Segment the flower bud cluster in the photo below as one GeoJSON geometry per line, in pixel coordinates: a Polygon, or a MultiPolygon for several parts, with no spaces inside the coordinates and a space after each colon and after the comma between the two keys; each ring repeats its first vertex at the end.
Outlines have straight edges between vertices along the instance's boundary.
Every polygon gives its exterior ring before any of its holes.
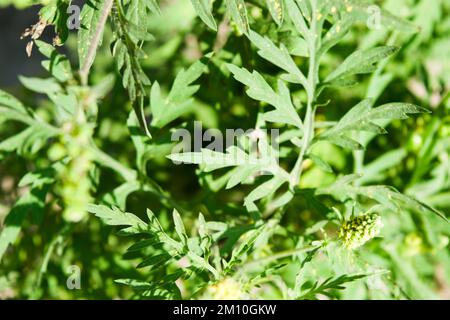
{"type": "Polygon", "coordinates": [[[355,217],[343,223],[339,231],[339,237],[342,241],[345,247],[349,249],[355,249],[363,245],[367,242],[372,239],[379,234],[381,229],[383,225],[381,219],[380,215],[374,213],[367,214],[355,217]]]}

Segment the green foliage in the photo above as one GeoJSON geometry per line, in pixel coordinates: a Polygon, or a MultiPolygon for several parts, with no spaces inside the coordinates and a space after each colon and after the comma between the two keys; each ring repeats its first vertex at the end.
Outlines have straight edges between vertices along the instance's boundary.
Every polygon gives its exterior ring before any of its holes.
{"type": "Polygon", "coordinates": [[[349,132],[360,131],[372,132],[377,134],[386,133],[384,128],[376,124],[373,120],[382,119],[407,119],[409,114],[427,112],[427,110],[411,104],[401,103],[391,103],[375,108],[371,108],[373,101],[370,99],[366,99],[361,102],[348,111],[339,121],[336,125],[322,133],[318,138],[318,140],[327,140],[345,148],[354,149],[360,149],[364,147],[359,143],[347,136],[351,133],[349,132]]]}
{"type": "Polygon", "coordinates": [[[195,81],[205,72],[206,66],[206,61],[199,60],[186,70],[181,70],[178,74],[167,97],[163,98],[161,95],[161,90],[158,81],[154,83],[151,90],[150,101],[151,112],[153,117],[151,124],[153,127],[160,128],[171,122],[187,112],[192,105],[193,101],[191,97],[198,91],[199,87],[198,85],[190,85],[195,81]]]}
{"type": "MultiPolygon", "coordinates": [[[[94,0],[83,3],[80,30],[67,32],[67,0],[51,0],[35,8],[40,22],[25,31],[24,37],[31,37],[25,51],[34,59],[42,59],[43,73],[19,78],[23,90],[0,88],[0,298],[12,298],[255,299],[447,299],[450,282],[449,227],[450,193],[450,120],[448,36],[450,6],[443,0],[431,6],[429,0],[387,0],[379,7],[379,1],[303,0],[180,0],[176,1],[94,0]],[[82,290],[67,290],[66,283],[70,265],[81,267],[82,290]],[[56,27],[53,45],[38,39],[49,25],[56,27]],[[230,129],[239,129],[245,134],[220,142],[230,129]],[[196,140],[178,141],[180,133],[196,140]],[[199,120],[206,132],[196,132],[199,120]],[[424,8],[432,8],[431,19],[424,8]]],[[[0,1],[1,6],[12,3],[20,8],[32,5],[27,1],[0,1]]]]}
{"type": "Polygon", "coordinates": [[[215,31],[217,31],[217,25],[212,14],[212,2],[209,0],[191,0],[192,4],[199,16],[202,20],[207,26],[215,31]]]}

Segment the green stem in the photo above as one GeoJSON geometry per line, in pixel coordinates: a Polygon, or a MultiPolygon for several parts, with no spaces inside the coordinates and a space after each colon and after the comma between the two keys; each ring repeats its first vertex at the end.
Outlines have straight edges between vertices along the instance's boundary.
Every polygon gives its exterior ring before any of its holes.
{"type": "Polygon", "coordinates": [[[47,271],[48,265],[51,257],[58,244],[62,243],[68,233],[70,233],[74,225],[70,224],[66,224],[58,233],[49,244],[44,256],[44,258],[38,273],[34,287],[36,289],[40,288],[42,281],[43,276],[44,276],[47,271]]]}
{"type": "Polygon", "coordinates": [[[277,260],[296,255],[297,254],[303,253],[311,251],[320,247],[321,246],[314,246],[310,245],[312,246],[307,246],[300,248],[292,249],[280,252],[276,254],[249,262],[243,265],[243,268],[246,269],[257,266],[263,266],[263,265],[277,260]]]}
{"type": "Polygon", "coordinates": [[[94,157],[94,161],[101,165],[112,169],[121,175],[125,181],[132,181],[137,179],[137,172],[123,165],[119,162],[103,151],[98,148],[93,142],[90,147],[91,152],[92,152],[94,157]]]}
{"type": "Polygon", "coordinates": [[[301,178],[303,166],[302,165],[312,140],[314,137],[315,108],[314,104],[318,77],[318,66],[316,60],[316,32],[317,24],[316,20],[313,16],[316,10],[315,1],[312,1],[312,18],[307,40],[309,49],[309,67],[307,81],[307,86],[306,90],[308,98],[306,114],[304,120],[304,134],[302,140],[302,144],[298,158],[291,173],[290,189],[292,189],[299,184],[301,178]]]}
{"type": "Polygon", "coordinates": [[[161,203],[165,206],[170,209],[175,209],[180,213],[185,213],[186,211],[183,207],[173,200],[171,195],[166,191],[155,181],[149,177],[145,175],[144,182],[144,190],[148,191],[148,192],[152,193],[160,198],[161,203]]]}
{"type": "MultiPolygon", "coordinates": [[[[107,167],[115,171],[122,176],[125,181],[134,181],[138,180],[139,176],[136,171],[125,166],[100,149],[92,142],[90,149],[94,156],[94,161],[96,161],[99,165],[107,167]]],[[[147,176],[141,177],[142,189],[153,194],[160,198],[161,203],[165,206],[171,209],[176,208],[180,213],[187,212],[178,203],[174,201],[170,195],[155,181],[147,176]]]]}

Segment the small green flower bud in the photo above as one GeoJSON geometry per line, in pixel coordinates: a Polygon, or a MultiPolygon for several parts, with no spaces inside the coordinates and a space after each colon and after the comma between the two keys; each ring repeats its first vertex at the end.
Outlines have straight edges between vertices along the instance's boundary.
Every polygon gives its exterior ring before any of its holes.
{"type": "Polygon", "coordinates": [[[370,240],[379,234],[381,229],[383,225],[381,219],[380,215],[374,213],[367,214],[355,217],[343,223],[339,231],[339,237],[342,241],[345,247],[351,250],[359,247],[363,245],[370,240]]]}
{"type": "Polygon", "coordinates": [[[65,147],[62,143],[58,142],[59,143],[56,143],[49,149],[48,154],[49,159],[53,161],[57,161],[60,160],[66,156],[67,152],[66,148],[65,147]]]}

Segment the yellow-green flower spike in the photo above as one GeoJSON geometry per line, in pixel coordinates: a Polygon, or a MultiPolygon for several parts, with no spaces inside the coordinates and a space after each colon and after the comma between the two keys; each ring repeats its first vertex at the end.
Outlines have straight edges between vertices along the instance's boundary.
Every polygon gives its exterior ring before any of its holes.
{"type": "Polygon", "coordinates": [[[225,278],[216,284],[208,288],[207,295],[211,298],[215,300],[237,300],[242,299],[243,295],[243,291],[242,291],[241,286],[237,281],[232,278],[225,278]]]}
{"type": "Polygon", "coordinates": [[[372,239],[379,234],[381,229],[383,226],[381,218],[378,214],[374,213],[367,214],[355,217],[343,223],[339,231],[339,237],[342,241],[345,247],[351,250],[355,249],[363,245],[367,242],[372,239]]]}
{"type": "Polygon", "coordinates": [[[65,125],[65,134],[60,137],[58,142],[49,150],[49,157],[54,161],[67,157],[69,162],[58,172],[59,181],[57,188],[57,192],[61,198],[64,205],[63,218],[68,222],[79,222],[87,216],[86,206],[91,200],[90,190],[91,186],[89,175],[89,171],[92,165],[93,157],[88,147],[92,133],[92,128],[86,124],[79,124],[75,122],[67,122],[65,125]]]}

